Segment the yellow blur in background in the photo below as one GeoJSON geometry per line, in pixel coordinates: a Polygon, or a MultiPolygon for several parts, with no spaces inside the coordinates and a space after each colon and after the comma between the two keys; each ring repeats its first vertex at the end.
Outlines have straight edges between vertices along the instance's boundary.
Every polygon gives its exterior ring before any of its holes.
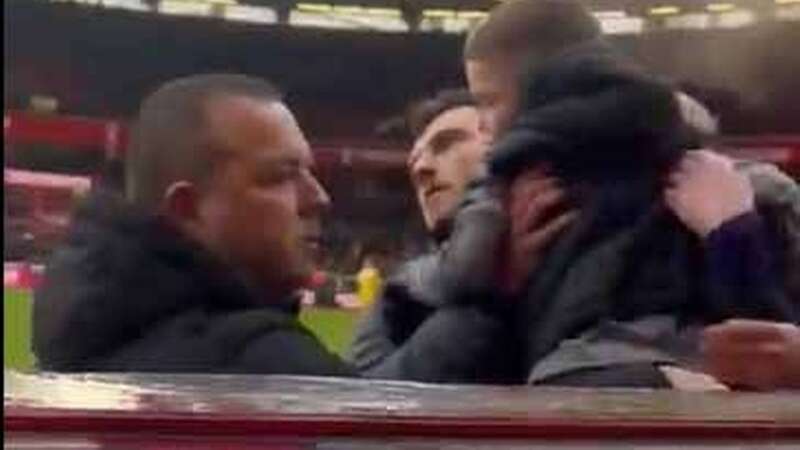
{"type": "Polygon", "coordinates": [[[380,294],[382,288],[383,280],[379,269],[366,260],[363,266],[356,276],[356,283],[357,287],[356,292],[359,303],[362,308],[366,308],[372,305],[380,294]]]}

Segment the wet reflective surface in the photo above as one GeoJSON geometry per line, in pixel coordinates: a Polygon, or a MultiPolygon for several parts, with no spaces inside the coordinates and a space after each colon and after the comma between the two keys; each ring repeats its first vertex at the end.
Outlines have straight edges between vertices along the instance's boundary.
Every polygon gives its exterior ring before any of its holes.
{"type": "Polygon", "coordinates": [[[277,376],[121,374],[66,375],[5,373],[4,388],[6,448],[289,448],[553,448],[552,438],[560,448],[596,448],[604,441],[612,448],[674,448],[701,442],[707,448],[800,448],[800,393],[696,393],[675,391],[542,389],[518,387],[461,386],[277,376]]]}
{"type": "Polygon", "coordinates": [[[800,422],[800,392],[756,393],[694,393],[690,392],[634,390],[533,389],[525,387],[464,386],[304,377],[272,376],[121,374],[62,375],[50,374],[28,375],[8,371],[4,379],[4,407],[47,408],[105,411],[235,414],[336,414],[371,417],[451,417],[610,419],[635,419],[697,421],[755,421],[800,422]]]}

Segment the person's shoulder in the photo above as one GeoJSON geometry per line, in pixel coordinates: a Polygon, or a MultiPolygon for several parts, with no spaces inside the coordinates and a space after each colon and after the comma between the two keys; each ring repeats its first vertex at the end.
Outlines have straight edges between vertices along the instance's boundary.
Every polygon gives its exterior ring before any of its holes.
{"type": "Polygon", "coordinates": [[[341,359],[329,351],[310,330],[306,329],[295,317],[263,309],[229,315],[225,324],[220,324],[218,332],[238,330],[233,338],[236,348],[231,349],[234,356],[232,362],[235,369],[253,373],[263,373],[326,376],[350,376],[354,372],[341,359]]]}
{"type": "Polygon", "coordinates": [[[225,341],[230,343],[238,341],[239,345],[244,345],[253,340],[269,334],[278,332],[285,333],[295,333],[299,335],[305,335],[310,334],[294,315],[271,308],[251,308],[237,311],[232,311],[213,315],[210,321],[211,327],[210,331],[225,341]]]}
{"type": "Polygon", "coordinates": [[[737,159],[733,162],[737,171],[747,176],[752,184],[756,198],[756,202],[760,205],[791,205],[800,212],[800,187],[797,182],[775,165],[771,163],[751,160],[737,159]]]}
{"type": "MultiPolygon", "coordinates": [[[[441,261],[436,251],[431,251],[417,256],[402,263],[386,277],[383,298],[391,302],[396,301],[419,303],[434,307],[442,303],[438,296],[438,280],[429,275],[437,273],[441,261]]],[[[447,245],[446,241],[443,245],[447,245]]]]}
{"type": "Polygon", "coordinates": [[[752,177],[762,177],[777,183],[784,184],[796,184],[792,178],[773,163],[762,161],[747,159],[742,159],[734,158],[733,160],[735,169],[741,173],[745,174],[752,177]]]}

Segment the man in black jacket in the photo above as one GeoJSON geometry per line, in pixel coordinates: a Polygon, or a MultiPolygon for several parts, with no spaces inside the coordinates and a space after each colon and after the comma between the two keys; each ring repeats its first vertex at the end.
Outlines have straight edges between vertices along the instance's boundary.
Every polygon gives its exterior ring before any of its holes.
{"type": "MultiPolygon", "coordinates": [[[[196,75],[170,82],[145,100],[134,128],[126,163],[125,198],[99,192],[79,209],[64,247],[55,253],[34,303],[34,349],[42,369],[60,371],[131,371],[253,373],[349,376],[357,372],[325,349],[317,339],[297,321],[298,303],[296,292],[310,276],[320,244],[321,218],[331,201],[313,174],[313,157],[304,136],[275,88],[265,81],[240,75],[196,75]]],[[[472,322],[473,330],[445,312],[432,316],[378,368],[381,376],[436,381],[441,371],[456,369],[468,373],[487,356],[485,342],[470,344],[469,334],[483,335],[499,328],[495,322],[481,318],[472,322]],[[465,345],[457,355],[442,354],[440,340],[434,338],[442,329],[451,334],[465,333],[465,345]],[[458,329],[448,330],[447,323],[459,323],[458,329]]]]}

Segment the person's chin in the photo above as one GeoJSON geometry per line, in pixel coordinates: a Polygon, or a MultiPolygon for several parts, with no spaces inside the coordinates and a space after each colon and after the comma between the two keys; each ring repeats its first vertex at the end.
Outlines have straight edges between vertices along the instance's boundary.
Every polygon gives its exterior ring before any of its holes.
{"type": "Polygon", "coordinates": [[[438,204],[436,207],[431,207],[427,208],[424,214],[425,222],[429,230],[436,228],[440,222],[444,221],[446,216],[443,212],[443,208],[440,208],[438,204]]]}
{"type": "Polygon", "coordinates": [[[305,289],[310,287],[315,267],[310,264],[306,264],[302,265],[297,265],[292,268],[288,274],[287,278],[294,289],[305,289]]]}

